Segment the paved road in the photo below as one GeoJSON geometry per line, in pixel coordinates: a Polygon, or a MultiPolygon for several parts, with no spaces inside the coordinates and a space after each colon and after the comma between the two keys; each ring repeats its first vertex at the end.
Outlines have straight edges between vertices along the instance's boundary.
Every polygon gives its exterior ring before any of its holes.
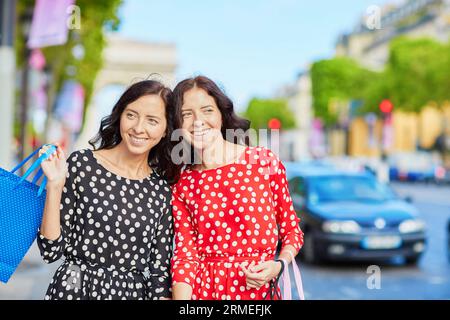
{"type": "Polygon", "coordinates": [[[379,265],[381,273],[380,289],[369,289],[367,284],[374,284],[369,277],[374,273],[367,273],[368,263],[338,264],[314,266],[301,264],[306,299],[446,299],[450,299],[450,263],[447,259],[446,252],[447,237],[446,232],[446,224],[450,216],[450,188],[417,184],[397,184],[392,185],[400,196],[410,196],[414,199],[413,204],[417,206],[427,224],[429,237],[428,248],[417,266],[404,266],[398,261],[379,265]]]}
{"type": "MultiPolygon", "coordinates": [[[[445,227],[447,220],[450,216],[450,187],[445,187],[405,184],[395,184],[394,189],[402,196],[410,195],[414,198],[414,203],[421,211],[429,229],[429,247],[417,266],[404,266],[396,262],[379,266],[381,271],[380,289],[368,289],[367,282],[370,275],[367,271],[368,264],[341,264],[312,266],[300,263],[306,298],[311,299],[450,299],[450,264],[446,258],[446,240],[445,227]]],[[[0,299],[43,299],[48,284],[53,274],[60,262],[49,265],[44,264],[38,254],[37,247],[33,245],[26,257],[7,285],[0,282],[0,299]]]]}

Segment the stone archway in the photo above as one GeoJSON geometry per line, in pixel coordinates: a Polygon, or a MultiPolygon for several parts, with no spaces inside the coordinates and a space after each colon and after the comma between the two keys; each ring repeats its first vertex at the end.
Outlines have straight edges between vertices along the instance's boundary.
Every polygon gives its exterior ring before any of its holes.
{"type": "Polygon", "coordinates": [[[110,111],[124,89],[135,82],[149,78],[158,80],[170,87],[174,87],[175,77],[175,71],[177,64],[176,49],[174,44],[151,43],[127,39],[114,35],[110,35],[107,40],[108,44],[104,51],[104,66],[97,76],[95,83],[91,101],[88,107],[83,129],[74,145],[75,150],[89,147],[88,141],[95,136],[99,128],[101,119],[108,114],[108,106],[110,111]]]}

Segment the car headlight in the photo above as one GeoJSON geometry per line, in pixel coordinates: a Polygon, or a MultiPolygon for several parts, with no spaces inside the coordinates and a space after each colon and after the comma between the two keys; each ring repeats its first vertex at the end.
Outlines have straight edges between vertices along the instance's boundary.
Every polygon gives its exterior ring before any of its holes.
{"type": "Polygon", "coordinates": [[[351,221],[327,221],[323,223],[322,227],[323,231],[331,233],[343,233],[347,234],[358,233],[361,229],[359,225],[355,221],[349,220],[351,221]]]}
{"type": "Polygon", "coordinates": [[[424,231],[425,227],[425,223],[421,220],[417,219],[410,219],[403,221],[399,226],[399,231],[402,233],[410,233],[424,231]]]}

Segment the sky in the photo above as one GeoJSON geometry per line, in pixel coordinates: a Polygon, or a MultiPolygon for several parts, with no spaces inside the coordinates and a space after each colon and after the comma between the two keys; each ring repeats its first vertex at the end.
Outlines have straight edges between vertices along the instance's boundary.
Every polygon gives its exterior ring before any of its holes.
{"type": "Polygon", "coordinates": [[[122,20],[119,32],[124,37],[152,42],[175,43],[177,52],[178,64],[176,72],[177,81],[200,74],[208,76],[217,82],[233,100],[237,111],[244,111],[252,97],[271,98],[281,86],[294,83],[297,74],[315,61],[333,57],[335,45],[339,35],[352,30],[371,5],[381,5],[393,2],[388,0],[345,0],[341,1],[327,0],[217,0],[213,1],[199,0],[192,1],[182,0],[125,0],[119,14],[122,20]]]}

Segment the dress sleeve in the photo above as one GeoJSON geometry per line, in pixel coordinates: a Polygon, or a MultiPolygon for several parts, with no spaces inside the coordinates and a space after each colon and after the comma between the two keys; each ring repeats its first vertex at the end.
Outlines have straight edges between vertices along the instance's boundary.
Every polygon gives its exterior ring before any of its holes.
{"type": "MultiPolygon", "coordinates": [[[[171,297],[171,288],[170,265],[172,255],[173,235],[173,222],[171,206],[168,203],[165,211],[160,220],[160,222],[157,228],[156,235],[152,242],[152,247],[150,255],[150,265],[151,299],[167,298],[171,297]]],[[[168,195],[170,200],[170,192],[168,195]]]]}
{"type": "MultiPolygon", "coordinates": [[[[178,192],[179,184],[173,187],[172,202],[173,214],[174,220],[175,244],[174,255],[172,261],[172,285],[182,282],[192,286],[194,285],[195,278],[199,265],[199,261],[197,249],[197,230],[195,229],[191,215],[182,196],[178,192]]],[[[181,179],[178,184],[182,183],[181,179]]]]}
{"type": "Polygon", "coordinates": [[[61,233],[58,239],[54,240],[49,240],[42,235],[39,230],[37,238],[37,244],[40,250],[40,253],[43,259],[47,263],[51,263],[60,259],[68,246],[71,238],[71,234],[74,227],[73,221],[75,215],[77,199],[77,190],[76,186],[77,174],[77,169],[76,162],[77,164],[78,153],[72,153],[67,160],[68,166],[68,172],[67,172],[65,185],[62,192],[60,207],[60,215],[61,233]]]}
{"type": "Polygon", "coordinates": [[[268,158],[270,162],[270,185],[273,196],[273,201],[276,214],[277,223],[279,226],[279,236],[282,243],[281,251],[287,245],[292,245],[298,252],[303,245],[303,233],[299,225],[300,219],[297,215],[294,209],[292,199],[290,195],[286,175],[286,170],[284,166],[277,156],[276,156],[270,151],[268,151],[268,158]]]}

